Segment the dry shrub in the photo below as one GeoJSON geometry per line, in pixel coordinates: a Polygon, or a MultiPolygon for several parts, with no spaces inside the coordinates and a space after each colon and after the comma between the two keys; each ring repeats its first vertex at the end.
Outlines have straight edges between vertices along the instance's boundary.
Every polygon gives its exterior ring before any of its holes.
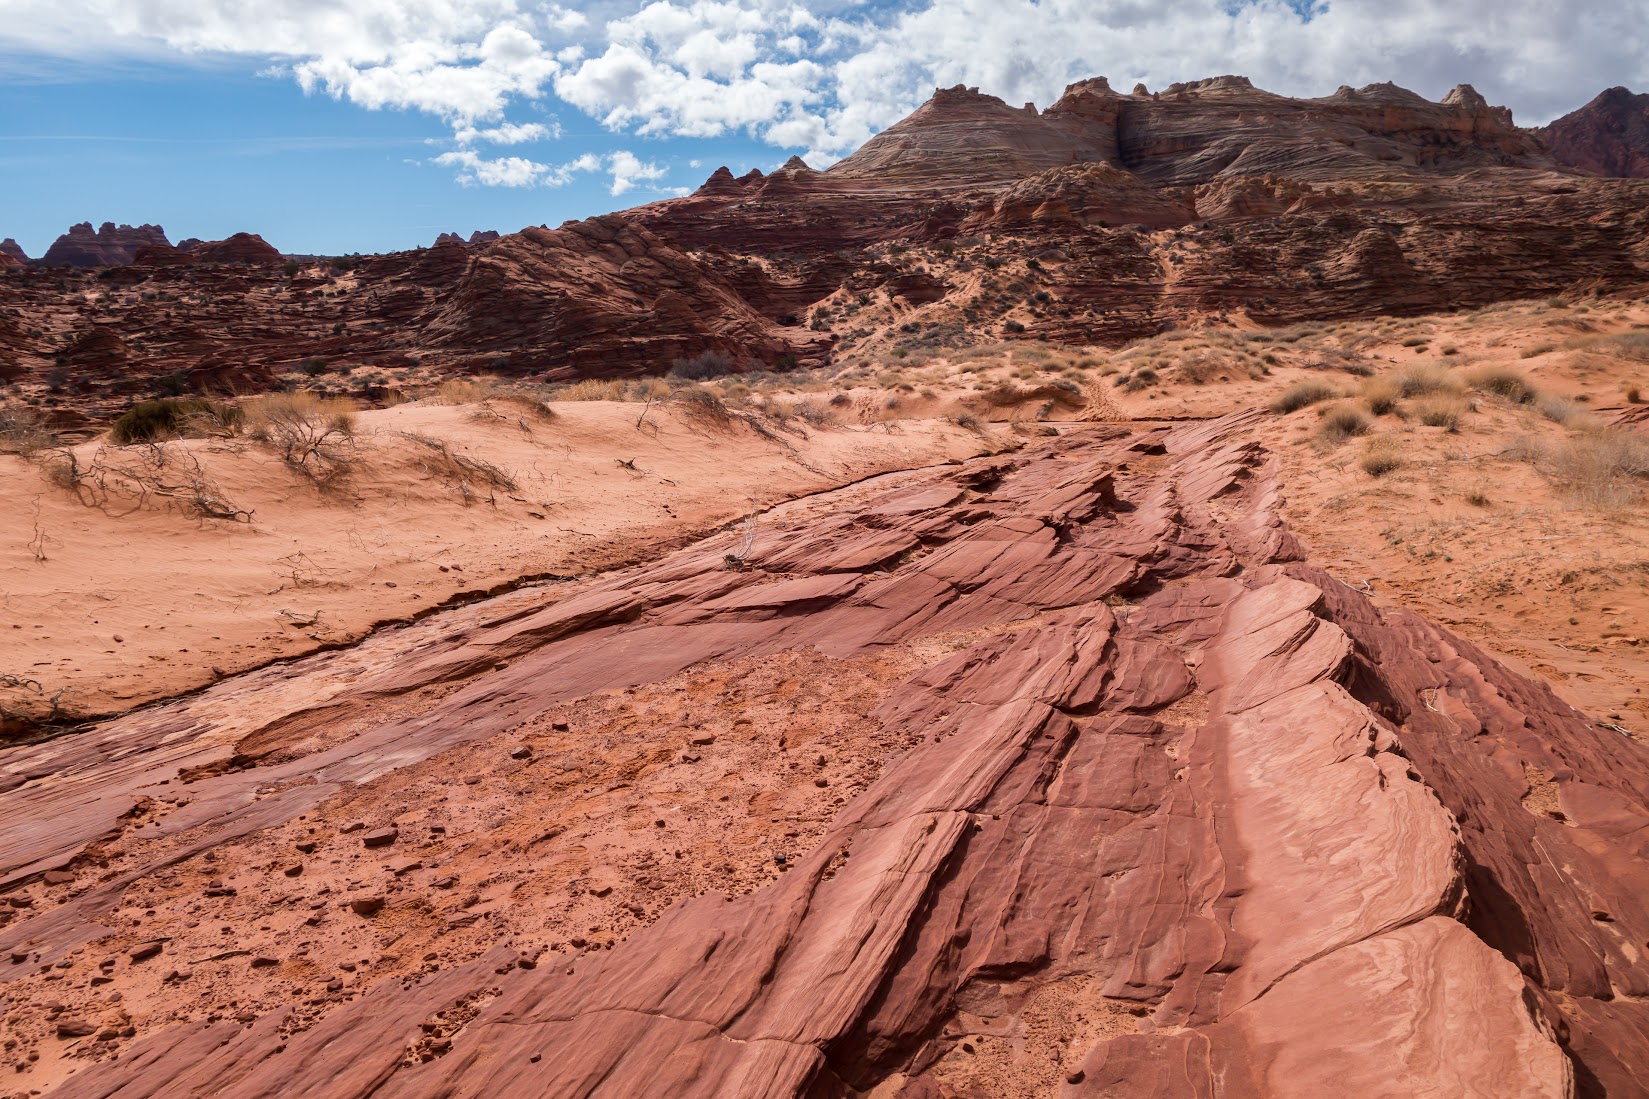
{"type": "Polygon", "coordinates": [[[1389,435],[1382,435],[1369,438],[1365,443],[1363,455],[1359,463],[1360,467],[1371,476],[1378,478],[1399,469],[1403,464],[1400,442],[1394,437],[1389,435]]]}
{"type": "Polygon", "coordinates": [[[1461,417],[1466,409],[1464,402],[1458,400],[1442,398],[1435,398],[1420,403],[1415,407],[1420,422],[1426,426],[1443,428],[1451,432],[1458,430],[1461,417]]]}
{"type": "Polygon", "coordinates": [[[567,401],[620,401],[626,399],[627,391],[626,383],[617,379],[586,379],[568,385],[558,390],[555,395],[556,399],[567,401]]]}
{"type": "Polygon", "coordinates": [[[1288,414],[1316,403],[1338,397],[1339,393],[1332,387],[1323,382],[1311,381],[1302,381],[1291,386],[1280,395],[1270,406],[1271,410],[1280,414],[1288,414]]]}
{"type": "Polygon", "coordinates": [[[1514,403],[1527,404],[1534,400],[1537,391],[1524,373],[1512,367],[1491,365],[1475,369],[1466,376],[1467,383],[1471,388],[1498,396],[1514,403]]]}
{"type": "Polygon", "coordinates": [[[1361,398],[1371,413],[1377,416],[1390,414],[1396,410],[1402,392],[1394,382],[1384,379],[1371,379],[1363,384],[1360,391],[1361,398]]]}
{"type": "Polygon", "coordinates": [[[1319,435],[1329,442],[1338,445],[1353,437],[1365,435],[1371,428],[1369,420],[1360,410],[1348,403],[1340,403],[1329,407],[1323,413],[1317,429],[1319,435]]]}
{"type": "Polygon", "coordinates": [[[1560,424],[1587,417],[1588,410],[1582,405],[1570,399],[1554,395],[1541,397],[1536,402],[1537,410],[1547,419],[1560,424]]]}
{"type": "Polygon", "coordinates": [[[27,459],[37,452],[49,449],[56,445],[56,436],[45,427],[38,412],[26,405],[12,403],[0,404],[0,452],[15,453],[27,459]]]}
{"type": "Polygon", "coordinates": [[[466,507],[477,498],[475,487],[486,488],[488,503],[496,503],[492,490],[514,491],[518,484],[513,476],[491,462],[454,452],[443,440],[417,433],[405,432],[404,437],[420,446],[416,463],[421,471],[453,487],[461,496],[466,507]]]}
{"type": "Polygon", "coordinates": [[[1056,407],[1071,409],[1085,407],[1086,400],[1080,386],[1067,378],[1055,382],[1029,387],[1020,387],[1009,384],[999,385],[982,393],[982,398],[994,407],[1015,407],[1035,401],[1047,402],[1056,407]]]}
{"type": "Polygon", "coordinates": [[[702,425],[724,428],[731,425],[737,418],[733,412],[714,391],[703,385],[692,384],[675,388],[670,398],[688,418],[702,425]]]}
{"type": "Polygon", "coordinates": [[[1406,367],[1396,373],[1395,382],[1402,397],[1410,398],[1438,393],[1454,392],[1458,390],[1458,384],[1452,373],[1446,367],[1433,363],[1417,363],[1406,367]]]}
{"type": "Polygon", "coordinates": [[[437,391],[437,398],[442,404],[453,405],[477,404],[497,396],[499,388],[494,380],[486,378],[452,378],[442,383],[437,391]]]}
{"type": "Polygon", "coordinates": [[[1211,381],[1229,381],[1234,378],[1249,379],[1263,377],[1266,372],[1264,365],[1211,350],[1194,350],[1179,360],[1175,367],[1175,378],[1196,385],[1204,385],[1211,381]]]}
{"type": "Polygon", "coordinates": [[[1552,451],[1550,458],[1551,471],[1566,493],[1586,505],[1604,509],[1625,507],[1638,501],[1649,474],[1649,435],[1615,429],[1599,429],[1578,434],[1552,451]]]}
{"type": "Polygon", "coordinates": [[[1649,362],[1649,331],[1630,331],[1616,334],[1580,337],[1570,341],[1567,346],[1620,357],[1639,362],[1649,362]]]}
{"type": "Polygon", "coordinates": [[[329,480],[349,469],[353,455],[356,405],[350,400],[320,397],[308,391],[272,394],[248,400],[243,407],[249,436],[276,449],[286,464],[305,473],[317,482],[329,480]]]}

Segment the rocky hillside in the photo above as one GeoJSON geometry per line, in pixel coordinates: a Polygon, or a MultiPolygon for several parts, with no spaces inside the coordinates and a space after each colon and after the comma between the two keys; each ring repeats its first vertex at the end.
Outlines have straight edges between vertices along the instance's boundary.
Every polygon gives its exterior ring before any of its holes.
{"type": "Polygon", "coordinates": [[[1603,176],[1643,179],[1649,179],[1649,94],[1634,94],[1624,87],[1615,87],[1605,91],[1583,107],[1549,124],[1542,131],[1559,163],[1603,176]]]}
{"type": "MultiPolygon", "coordinates": [[[[845,352],[1018,336],[1074,345],[1114,345],[1192,323],[1260,323],[1405,314],[1570,291],[1639,288],[1649,272],[1649,183],[1599,178],[1558,164],[1542,139],[1463,84],[1437,104],[1388,83],[1291,100],[1229,76],[1123,95],[1098,78],[1073,85],[1048,109],[1011,105],[969,88],[940,89],[922,108],[825,172],[794,159],[770,174],[716,171],[696,193],[580,223],[336,263],[286,262],[256,237],[171,251],[160,238],[93,276],[15,267],[0,274],[0,314],[29,336],[0,366],[15,378],[67,377],[81,407],[113,410],[169,377],[195,387],[272,385],[315,363],[359,374],[417,368],[425,376],[484,371],[547,379],[663,373],[680,357],[716,353],[753,368],[824,364],[845,352]],[[1033,259],[1024,275],[997,273],[1033,259]]],[[[78,225],[71,238],[103,239],[78,225]]]]}

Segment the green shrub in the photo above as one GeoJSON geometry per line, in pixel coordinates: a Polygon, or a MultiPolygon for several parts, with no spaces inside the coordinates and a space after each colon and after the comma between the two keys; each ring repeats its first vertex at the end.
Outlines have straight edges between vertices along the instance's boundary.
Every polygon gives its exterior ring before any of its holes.
{"type": "Polygon", "coordinates": [[[153,442],[197,432],[206,433],[231,433],[239,427],[243,416],[238,408],[198,398],[158,398],[139,402],[115,421],[110,430],[111,441],[118,445],[153,442]]]}

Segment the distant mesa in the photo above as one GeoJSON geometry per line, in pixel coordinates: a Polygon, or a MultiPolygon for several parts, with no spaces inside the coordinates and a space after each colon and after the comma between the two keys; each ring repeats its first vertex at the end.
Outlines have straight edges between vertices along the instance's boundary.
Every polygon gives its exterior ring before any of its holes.
{"type": "Polygon", "coordinates": [[[1583,107],[1552,122],[1543,131],[1555,158],[1561,164],[1606,177],[1649,179],[1649,94],[1635,94],[1624,87],[1614,87],[1603,92],[1583,107]]]}
{"type": "Polygon", "coordinates": [[[499,239],[501,235],[495,230],[478,230],[471,233],[467,241],[460,234],[452,232],[444,232],[438,235],[435,241],[436,245],[448,243],[478,245],[490,243],[499,239]]]}
{"type": "Polygon", "coordinates": [[[8,237],[0,241],[0,267],[20,265],[30,263],[29,258],[21,247],[13,238],[8,237]]]}
{"type": "Polygon", "coordinates": [[[73,226],[53,243],[40,261],[43,266],[95,267],[130,264],[139,249],[147,245],[170,245],[162,226],[148,224],[136,226],[106,222],[94,231],[90,222],[83,222],[73,226]]]}

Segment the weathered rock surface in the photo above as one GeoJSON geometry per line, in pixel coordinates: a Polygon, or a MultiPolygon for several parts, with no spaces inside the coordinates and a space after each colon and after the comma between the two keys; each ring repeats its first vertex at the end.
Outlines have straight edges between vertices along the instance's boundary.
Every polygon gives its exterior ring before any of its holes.
{"type": "Polygon", "coordinates": [[[25,265],[29,262],[29,258],[22,248],[13,238],[8,237],[0,241],[0,258],[0,265],[25,265]]]}
{"type": "Polygon", "coordinates": [[[1550,123],[1542,131],[1558,163],[1604,176],[1649,180],[1649,94],[1634,94],[1623,86],[1605,90],[1583,107],[1550,123]]]}
{"type": "Polygon", "coordinates": [[[157,225],[135,226],[105,222],[95,232],[88,221],[73,226],[52,244],[40,261],[43,266],[61,266],[92,267],[127,264],[131,261],[139,249],[146,245],[169,245],[163,229],[157,225]]]}
{"type": "MultiPolygon", "coordinates": [[[[881,479],[765,519],[746,572],[724,568],[730,533],[632,570],[450,611],[352,649],[263,670],[67,738],[0,753],[0,887],[32,902],[0,928],[0,980],[27,1041],[47,1042],[46,977],[78,948],[94,958],[156,937],[125,918],[147,904],[171,925],[167,954],[198,959],[194,981],[116,978],[138,1034],[128,1047],[90,1046],[57,1096],[212,1095],[1147,1095],[1221,1096],[1638,1094],[1649,1065],[1648,750],[1414,614],[1382,608],[1308,563],[1277,516],[1277,483],[1247,414],[1183,427],[1096,425],[1009,455],[881,479]],[[857,691],[796,695],[798,677],[777,675],[773,724],[723,734],[623,725],[632,765],[616,782],[579,750],[655,691],[687,710],[691,678],[801,660],[862,675],[857,691]],[[573,808],[509,846],[513,885],[487,905],[465,848],[425,822],[495,819],[478,791],[497,781],[518,801],[549,784],[573,808]],[[391,788],[429,809],[402,808],[395,847],[365,852],[353,833],[331,848],[347,877],[305,910],[301,883],[253,889],[260,868],[288,865],[294,836],[325,842],[391,788]],[[683,861],[678,829],[735,796],[773,830],[746,851],[738,829],[716,831],[708,871],[657,894],[683,861]],[[254,905],[249,914],[226,961],[211,904],[254,905]],[[353,983],[369,934],[381,956],[358,989],[315,992],[335,964],[353,983]],[[632,905],[625,936],[601,937],[585,905],[632,905]],[[485,927],[541,901],[548,931],[512,924],[512,942],[485,927]],[[323,910],[343,902],[373,909],[328,937],[323,910]],[[85,884],[47,895],[38,875],[69,864],[85,884]],[[248,974],[246,956],[287,960],[215,988],[211,972],[248,974]],[[596,805],[619,815],[604,839],[586,830],[596,805]],[[834,767],[844,753],[876,762],[858,778],[834,767]],[[640,850],[621,872],[601,851],[640,850]],[[229,1008],[256,995],[268,1013],[229,1008]]],[[[92,994],[63,987],[69,1017],[89,1016],[92,994]]],[[[496,820],[477,834],[498,874],[496,820]]]]}

